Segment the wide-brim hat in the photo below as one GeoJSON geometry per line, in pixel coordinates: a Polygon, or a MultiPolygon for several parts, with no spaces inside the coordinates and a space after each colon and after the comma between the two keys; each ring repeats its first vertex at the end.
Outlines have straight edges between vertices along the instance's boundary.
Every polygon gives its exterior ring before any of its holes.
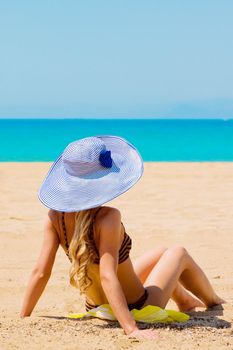
{"type": "Polygon", "coordinates": [[[143,162],[139,153],[136,148],[123,138],[115,136],[98,136],[94,137],[89,137],[75,141],[69,144],[59,158],[52,165],[39,191],[39,200],[47,207],[58,211],[71,212],[80,211],[97,207],[119,196],[131,188],[140,178],[143,172],[143,162]]]}

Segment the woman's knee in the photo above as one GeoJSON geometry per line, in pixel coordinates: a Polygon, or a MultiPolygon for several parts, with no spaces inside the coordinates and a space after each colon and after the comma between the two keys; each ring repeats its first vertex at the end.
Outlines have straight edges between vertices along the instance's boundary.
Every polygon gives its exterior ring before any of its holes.
{"type": "Polygon", "coordinates": [[[161,257],[168,249],[168,248],[164,246],[159,246],[155,248],[156,253],[160,255],[161,257]]]}
{"type": "Polygon", "coordinates": [[[167,250],[168,248],[164,246],[160,245],[162,246],[157,246],[153,248],[149,251],[147,253],[147,257],[150,261],[150,263],[157,264],[160,259],[167,250]]]}
{"type": "Polygon", "coordinates": [[[167,252],[174,255],[181,260],[184,260],[188,255],[188,253],[186,249],[182,246],[177,245],[175,246],[174,246],[170,248],[169,248],[167,252]]]}

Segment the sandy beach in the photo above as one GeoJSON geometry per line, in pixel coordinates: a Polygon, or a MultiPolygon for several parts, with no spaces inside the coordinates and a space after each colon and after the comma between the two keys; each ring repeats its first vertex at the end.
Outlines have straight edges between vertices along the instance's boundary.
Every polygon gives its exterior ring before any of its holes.
{"type": "MultiPolygon", "coordinates": [[[[127,231],[133,239],[132,259],[156,245],[170,246],[174,244],[185,246],[205,271],[219,295],[227,301],[223,310],[192,312],[191,319],[186,324],[160,325],[153,326],[159,334],[156,341],[128,339],[117,324],[95,319],[87,320],[69,320],[64,317],[69,312],[78,312],[84,310],[83,299],[75,289],[70,286],[68,278],[69,262],[63,251],[59,249],[51,278],[43,295],[30,318],[20,319],[19,312],[28,278],[39,253],[43,235],[43,223],[47,210],[37,199],[37,191],[51,163],[0,163],[1,196],[0,227],[1,250],[0,287],[0,350],[29,349],[89,350],[136,349],[203,349],[233,349],[233,333],[232,329],[233,315],[233,256],[232,252],[233,242],[233,163],[196,163],[146,163],[144,176],[137,185],[128,192],[110,203],[121,210],[123,221],[127,231]]],[[[175,304],[171,301],[168,306],[175,309],[175,304]]]]}

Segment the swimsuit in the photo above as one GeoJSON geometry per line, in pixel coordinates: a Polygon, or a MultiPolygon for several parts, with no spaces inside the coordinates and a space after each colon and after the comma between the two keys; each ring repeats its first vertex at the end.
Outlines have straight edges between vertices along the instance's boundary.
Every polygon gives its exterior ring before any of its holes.
{"type": "MultiPolygon", "coordinates": [[[[128,259],[132,244],[132,240],[126,232],[124,227],[123,225],[124,231],[124,238],[121,246],[119,250],[118,260],[118,264],[122,263],[128,259]]],[[[141,309],[143,306],[148,296],[148,293],[146,289],[145,289],[143,294],[137,301],[133,303],[128,305],[129,310],[136,309],[141,309]]],[[[67,237],[65,222],[64,218],[65,214],[66,213],[62,212],[62,224],[65,242],[66,254],[71,262],[71,259],[69,255],[69,245],[67,237]]],[[[92,223],[90,226],[90,237],[94,237],[94,225],[96,217],[99,212],[102,208],[103,207],[99,207],[96,211],[93,218],[92,223]]],[[[86,300],[85,306],[87,311],[88,311],[99,306],[100,305],[95,305],[90,303],[86,300]]],[[[96,256],[96,257],[93,262],[96,264],[99,264],[99,254],[97,249],[95,246],[96,256]]]]}
{"type": "MultiPolygon", "coordinates": [[[[128,259],[132,244],[131,238],[129,236],[126,232],[124,227],[123,225],[124,231],[124,238],[121,246],[119,252],[119,256],[118,263],[120,264],[124,262],[124,261],[128,259]]],[[[70,256],[69,255],[69,245],[67,237],[65,222],[64,218],[65,214],[66,213],[62,212],[62,224],[65,242],[66,253],[67,257],[71,260],[70,256]]],[[[99,212],[102,208],[103,207],[99,207],[96,211],[93,218],[92,223],[90,226],[90,231],[89,235],[93,240],[94,232],[94,225],[96,217],[99,212]]],[[[99,264],[99,254],[97,249],[95,246],[96,256],[96,257],[93,262],[96,264],[99,264]]]]}
{"type": "MultiPolygon", "coordinates": [[[[136,309],[140,310],[144,305],[148,297],[148,292],[146,288],[145,287],[143,295],[135,302],[130,304],[128,304],[128,309],[131,310],[136,309]]],[[[88,302],[86,298],[85,305],[86,311],[90,311],[90,310],[99,306],[101,305],[95,305],[88,302]]]]}

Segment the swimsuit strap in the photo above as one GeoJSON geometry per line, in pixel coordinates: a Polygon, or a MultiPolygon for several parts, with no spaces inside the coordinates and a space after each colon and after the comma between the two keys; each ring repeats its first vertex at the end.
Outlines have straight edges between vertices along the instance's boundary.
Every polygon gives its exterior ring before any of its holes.
{"type": "Polygon", "coordinates": [[[65,212],[62,212],[62,225],[63,231],[65,242],[66,254],[70,261],[71,261],[71,259],[69,255],[69,245],[67,235],[65,223],[65,212]]]}

